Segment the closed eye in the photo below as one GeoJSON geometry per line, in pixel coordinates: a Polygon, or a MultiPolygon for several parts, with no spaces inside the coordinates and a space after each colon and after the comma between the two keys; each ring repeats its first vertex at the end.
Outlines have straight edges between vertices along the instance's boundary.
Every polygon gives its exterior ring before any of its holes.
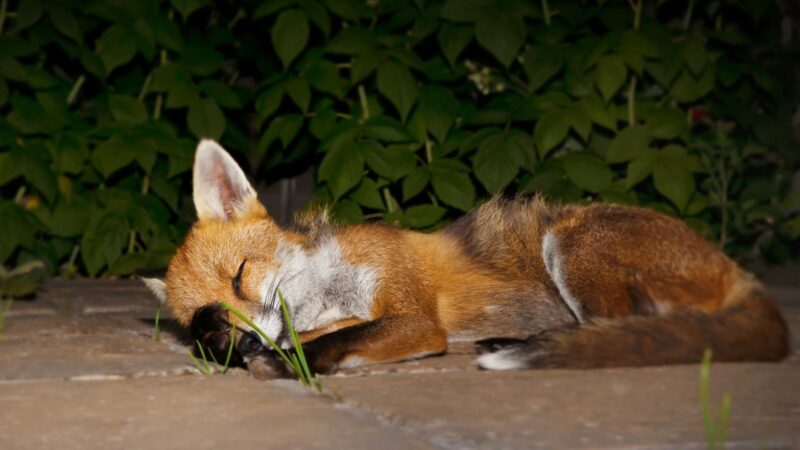
{"type": "Polygon", "coordinates": [[[244,260],[240,265],[235,276],[231,280],[232,287],[234,291],[237,296],[242,297],[241,288],[241,279],[246,260],[244,260]]]}

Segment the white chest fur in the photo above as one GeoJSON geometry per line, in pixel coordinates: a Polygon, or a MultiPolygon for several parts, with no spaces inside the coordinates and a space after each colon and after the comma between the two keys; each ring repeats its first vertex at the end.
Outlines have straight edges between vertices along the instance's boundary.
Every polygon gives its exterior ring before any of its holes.
{"type": "Polygon", "coordinates": [[[285,299],[297,331],[306,331],[326,326],[338,320],[350,317],[369,319],[377,280],[377,273],[368,267],[349,264],[342,256],[340,245],[334,236],[327,237],[314,249],[307,251],[297,244],[280,243],[275,255],[279,265],[275,272],[268,275],[264,281],[263,290],[267,313],[274,321],[276,313],[280,317],[280,304],[276,296],[277,288],[281,291],[285,299]]]}

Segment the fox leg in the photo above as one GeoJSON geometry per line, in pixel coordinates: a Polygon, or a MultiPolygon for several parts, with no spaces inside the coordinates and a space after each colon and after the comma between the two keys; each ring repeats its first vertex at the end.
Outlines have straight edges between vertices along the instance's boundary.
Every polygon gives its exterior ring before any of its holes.
{"type": "Polygon", "coordinates": [[[434,354],[443,353],[448,345],[445,331],[427,317],[411,314],[387,316],[358,324],[323,335],[303,345],[303,350],[309,362],[310,368],[317,373],[330,373],[341,367],[349,367],[372,363],[391,362],[434,354]]]}

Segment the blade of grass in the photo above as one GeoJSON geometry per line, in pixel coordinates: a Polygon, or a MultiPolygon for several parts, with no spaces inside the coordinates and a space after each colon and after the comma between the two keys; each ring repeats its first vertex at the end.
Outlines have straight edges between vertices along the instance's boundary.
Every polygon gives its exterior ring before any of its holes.
{"type": "Polygon", "coordinates": [[[187,354],[191,359],[198,370],[199,370],[206,375],[211,375],[210,371],[208,367],[204,367],[193,354],[191,349],[187,348],[186,350],[187,354]]]}
{"type": "Polygon", "coordinates": [[[200,352],[206,371],[207,374],[212,374],[212,370],[207,358],[204,350],[202,345],[201,344],[197,339],[195,342],[200,352]]]}
{"type": "Polygon", "coordinates": [[[243,314],[230,305],[224,302],[220,302],[221,305],[250,327],[260,335],[279,355],[287,364],[291,364],[291,360],[282,349],[251,320],[243,314]]]}
{"type": "Polygon", "coordinates": [[[303,377],[305,380],[306,384],[311,385],[312,380],[312,376],[310,372],[300,340],[292,321],[284,298],[280,289],[279,288],[278,293],[279,300],[281,304],[282,312],[290,334],[293,346],[294,346],[303,371],[303,377]]]}
{"type": "Polygon", "coordinates": [[[155,330],[154,335],[154,340],[158,342],[162,341],[161,340],[160,325],[159,323],[160,319],[160,307],[156,310],[154,326],[155,330]]]}
{"type": "Polygon", "coordinates": [[[13,299],[9,299],[4,301],[4,305],[0,309],[0,341],[4,340],[5,334],[5,322],[6,316],[12,305],[13,299]]]}
{"type": "Polygon", "coordinates": [[[235,342],[235,334],[236,328],[231,326],[231,333],[229,341],[229,345],[227,353],[222,372],[220,373],[224,374],[228,371],[230,363],[235,342]]]}
{"type": "Polygon", "coordinates": [[[708,448],[710,450],[715,448],[716,435],[714,422],[710,411],[709,388],[710,365],[712,354],[711,350],[707,349],[704,353],[700,369],[700,400],[708,448]]]}
{"type": "Polygon", "coordinates": [[[723,395],[723,396],[721,409],[719,415],[717,426],[718,434],[718,441],[722,450],[726,450],[727,431],[728,431],[730,411],[732,399],[731,394],[727,393],[723,395]]]}

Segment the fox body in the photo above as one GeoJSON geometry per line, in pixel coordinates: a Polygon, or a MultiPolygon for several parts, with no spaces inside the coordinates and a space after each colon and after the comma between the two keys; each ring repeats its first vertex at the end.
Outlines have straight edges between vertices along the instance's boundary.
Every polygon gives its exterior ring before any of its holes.
{"type": "Polygon", "coordinates": [[[788,352],[788,330],[773,300],[762,292],[759,282],[678,220],[642,208],[612,205],[554,205],[538,197],[510,200],[495,198],[445,228],[429,234],[376,225],[330,226],[323,212],[304,216],[295,230],[282,229],[269,216],[237,163],[215,142],[204,140],[198,145],[193,171],[194,198],[198,219],[170,263],[165,281],[146,281],[182,325],[191,326],[207,345],[224,348],[226,333],[233,324],[241,330],[236,347],[244,357],[253,346],[253,335],[217,304],[222,299],[251,317],[270,337],[285,345],[289,341],[276,293],[281,290],[312,369],[323,374],[339,367],[401,360],[446,352],[449,340],[480,340],[478,363],[485,370],[548,367],[582,368],[699,362],[706,347],[713,349],[715,360],[781,360],[788,352]]]}

